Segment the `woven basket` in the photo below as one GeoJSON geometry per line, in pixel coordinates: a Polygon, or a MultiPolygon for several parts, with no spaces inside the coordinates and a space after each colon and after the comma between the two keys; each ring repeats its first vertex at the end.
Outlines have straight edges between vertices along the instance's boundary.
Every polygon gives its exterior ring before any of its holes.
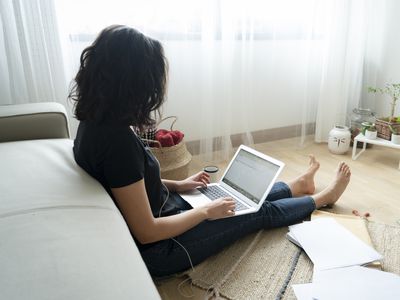
{"type": "MultiPolygon", "coordinates": [[[[161,171],[161,177],[164,179],[177,180],[181,180],[187,178],[189,174],[189,164],[192,158],[192,156],[188,150],[184,141],[184,139],[176,145],[169,147],[162,147],[158,141],[154,140],[143,139],[147,144],[152,145],[156,144],[160,147],[149,147],[154,156],[156,157],[159,162],[161,171]]],[[[157,127],[163,122],[168,119],[174,119],[169,129],[172,130],[177,118],[176,116],[171,116],[162,119],[157,123],[157,127]]]]}
{"type": "Polygon", "coordinates": [[[375,122],[375,126],[377,130],[377,136],[386,140],[390,140],[391,138],[391,132],[389,126],[390,125],[396,130],[400,130],[400,123],[396,123],[390,122],[380,119],[376,119],[375,122]]]}
{"type": "MultiPolygon", "coordinates": [[[[192,158],[192,156],[188,150],[183,139],[179,144],[169,147],[154,147],[150,147],[150,149],[153,154],[159,162],[161,171],[161,177],[164,179],[177,180],[181,180],[187,178],[189,174],[189,164],[192,158]]],[[[160,144],[157,140],[152,142],[160,144]]]]}

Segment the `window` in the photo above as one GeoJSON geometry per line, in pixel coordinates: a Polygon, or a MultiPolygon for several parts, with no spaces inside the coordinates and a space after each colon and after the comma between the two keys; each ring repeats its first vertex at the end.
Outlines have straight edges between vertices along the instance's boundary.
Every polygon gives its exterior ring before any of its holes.
{"type": "Polygon", "coordinates": [[[56,1],[57,9],[61,26],[71,41],[82,42],[92,41],[101,29],[112,24],[124,24],[135,28],[153,37],[163,40],[219,40],[223,39],[248,40],[263,40],[280,39],[285,40],[308,39],[318,39],[323,37],[323,30],[326,11],[325,1],[299,0],[266,0],[262,1],[256,0],[239,1],[229,0],[205,0],[201,1],[185,0],[148,0],[144,1],[130,0],[99,1],[93,0],[71,0],[69,1],[56,1]]]}

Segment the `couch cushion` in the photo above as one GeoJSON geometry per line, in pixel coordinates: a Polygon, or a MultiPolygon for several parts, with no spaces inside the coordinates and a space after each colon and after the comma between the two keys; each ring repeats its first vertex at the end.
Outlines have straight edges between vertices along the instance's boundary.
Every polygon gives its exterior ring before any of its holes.
{"type": "Polygon", "coordinates": [[[0,105],[0,142],[23,140],[59,138],[70,138],[67,112],[62,104],[53,102],[44,102],[42,103],[33,103],[10,105],[0,105]]]}
{"type": "Polygon", "coordinates": [[[1,270],[0,291],[0,298],[9,299],[157,299],[159,296],[126,225],[122,217],[109,196],[100,185],[75,164],[72,152],[72,141],[64,139],[42,140],[0,143],[1,166],[0,171],[0,266],[1,270]]]}

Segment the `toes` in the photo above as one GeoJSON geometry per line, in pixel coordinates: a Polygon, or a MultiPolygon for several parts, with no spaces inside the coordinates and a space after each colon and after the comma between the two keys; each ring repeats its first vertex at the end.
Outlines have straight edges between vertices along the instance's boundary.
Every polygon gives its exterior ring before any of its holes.
{"type": "Polygon", "coordinates": [[[310,157],[309,163],[310,167],[309,170],[313,171],[311,172],[316,172],[318,170],[320,166],[319,162],[318,162],[313,154],[309,154],[309,159],[310,157]]]}
{"type": "Polygon", "coordinates": [[[338,173],[344,174],[346,176],[350,176],[351,174],[350,168],[346,163],[342,161],[342,162],[339,163],[338,168],[338,173]]]}
{"type": "Polygon", "coordinates": [[[352,176],[351,175],[351,171],[349,166],[348,165],[345,173],[345,175],[348,177],[352,176]]]}
{"type": "Polygon", "coordinates": [[[340,173],[347,177],[350,177],[351,173],[350,167],[345,162],[341,162],[339,165],[339,173],[340,173]]]}
{"type": "Polygon", "coordinates": [[[315,165],[315,164],[319,166],[319,162],[318,162],[313,154],[309,154],[309,160],[310,158],[309,164],[311,165],[315,165]]]}

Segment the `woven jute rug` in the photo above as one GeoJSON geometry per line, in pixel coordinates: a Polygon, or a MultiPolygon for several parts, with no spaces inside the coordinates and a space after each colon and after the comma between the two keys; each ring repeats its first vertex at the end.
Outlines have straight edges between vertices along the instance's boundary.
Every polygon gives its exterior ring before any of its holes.
{"type": "MultiPolygon", "coordinates": [[[[312,281],[313,265],[303,250],[293,244],[286,239],[287,228],[280,228],[271,230],[263,230],[238,241],[218,254],[197,265],[194,270],[188,273],[193,284],[207,291],[209,296],[222,297],[229,299],[296,299],[290,285],[300,283],[307,283],[312,281]]],[[[387,225],[368,221],[368,229],[375,249],[385,257],[382,263],[384,271],[400,274],[400,227],[387,225]]]]}

